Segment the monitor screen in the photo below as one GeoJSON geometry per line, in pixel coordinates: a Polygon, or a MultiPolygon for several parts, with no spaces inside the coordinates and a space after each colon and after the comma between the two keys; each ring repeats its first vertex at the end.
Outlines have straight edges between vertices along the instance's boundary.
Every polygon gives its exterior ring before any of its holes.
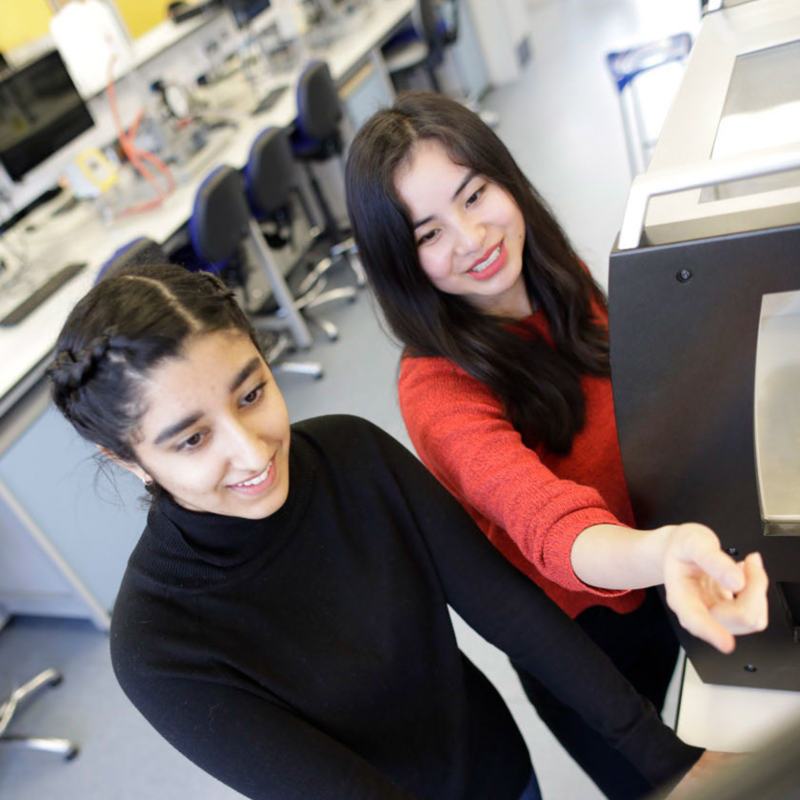
{"type": "Polygon", "coordinates": [[[0,162],[12,180],[20,181],[24,175],[92,126],[94,122],[83,100],[80,96],[58,52],[52,51],[17,71],[5,74],[0,82],[0,162]]]}
{"type": "Polygon", "coordinates": [[[270,8],[271,0],[225,0],[225,4],[229,7],[238,25],[243,27],[259,14],[270,8]]]}

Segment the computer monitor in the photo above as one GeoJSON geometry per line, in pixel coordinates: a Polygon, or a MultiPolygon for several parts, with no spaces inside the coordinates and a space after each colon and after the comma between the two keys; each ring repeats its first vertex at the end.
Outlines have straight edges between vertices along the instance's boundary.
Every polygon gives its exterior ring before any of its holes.
{"type": "Polygon", "coordinates": [[[54,50],[18,70],[5,75],[0,80],[0,163],[13,181],[18,182],[31,170],[95,124],[92,117],[77,90],[58,52],[54,50]]]}
{"type": "Polygon", "coordinates": [[[271,0],[224,0],[225,5],[229,7],[239,27],[244,27],[258,15],[270,8],[271,0]]]}

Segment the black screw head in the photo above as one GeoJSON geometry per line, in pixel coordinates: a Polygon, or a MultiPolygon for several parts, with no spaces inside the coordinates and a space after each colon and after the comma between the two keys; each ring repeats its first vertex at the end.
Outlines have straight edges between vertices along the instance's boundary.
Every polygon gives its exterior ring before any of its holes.
{"type": "Polygon", "coordinates": [[[685,268],[678,271],[676,275],[677,280],[681,283],[688,283],[692,279],[693,275],[692,271],[685,268]]]}
{"type": "Polygon", "coordinates": [[[744,670],[748,672],[753,673],[757,671],[757,667],[753,664],[745,664],[744,666],[744,670]]]}

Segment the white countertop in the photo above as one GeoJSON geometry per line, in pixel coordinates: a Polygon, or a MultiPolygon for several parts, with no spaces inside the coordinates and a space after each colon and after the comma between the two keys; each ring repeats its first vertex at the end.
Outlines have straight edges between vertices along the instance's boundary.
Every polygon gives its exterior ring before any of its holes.
{"type": "Polygon", "coordinates": [[[789,724],[800,719],[800,692],[707,684],[702,681],[689,660],[687,659],[678,715],[677,734],[687,743],[709,749],[730,752],[750,752],[758,749],[789,724]]]}

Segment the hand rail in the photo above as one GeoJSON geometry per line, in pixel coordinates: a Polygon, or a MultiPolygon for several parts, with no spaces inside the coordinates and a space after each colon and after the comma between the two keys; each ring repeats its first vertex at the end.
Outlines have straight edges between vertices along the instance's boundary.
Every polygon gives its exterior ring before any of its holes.
{"type": "Polygon", "coordinates": [[[702,162],[698,164],[650,172],[637,176],[632,183],[618,240],[617,249],[621,251],[639,247],[649,201],[652,197],[739,180],[777,173],[800,168],[800,147],[793,146],[776,152],[752,154],[702,162]]]}

